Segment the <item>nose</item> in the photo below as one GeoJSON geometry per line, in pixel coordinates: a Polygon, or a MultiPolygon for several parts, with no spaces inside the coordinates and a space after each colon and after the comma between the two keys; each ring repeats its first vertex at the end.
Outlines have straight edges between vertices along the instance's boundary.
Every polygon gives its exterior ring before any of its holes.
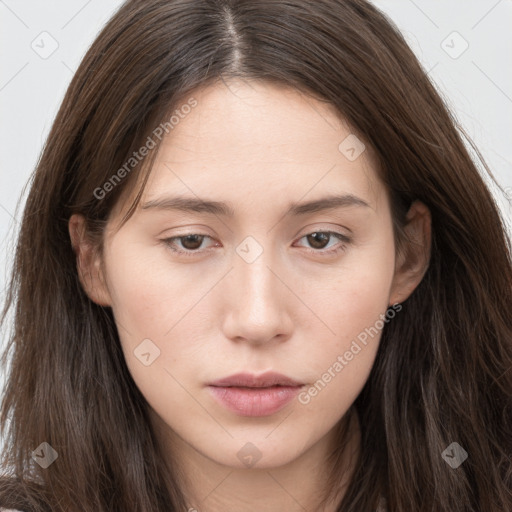
{"type": "Polygon", "coordinates": [[[255,345],[259,345],[274,341],[284,341],[291,336],[293,324],[290,310],[293,306],[293,301],[297,301],[289,287],[285,273],[281,272],[277,264],[263,252],[255,261],[249,263],[238,257],[234,258],[234,267],[226,278],[224,302],[225,312],[223,324],[224,336],[234,341],[244,341],[255,345]]]}

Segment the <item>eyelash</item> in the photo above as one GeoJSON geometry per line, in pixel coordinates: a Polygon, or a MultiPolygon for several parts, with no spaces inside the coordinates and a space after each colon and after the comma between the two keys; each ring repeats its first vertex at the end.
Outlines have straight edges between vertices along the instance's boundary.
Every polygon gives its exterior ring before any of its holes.
{"type": "MultiPolygon", "coordinates": [[[[324,250],[315,250],[306,248],[307,252],[314,254],[326,256],[331,256],[343,252],[347,249],[347,244],[351,242],[350,238],[340,233],[332,231],[322,231],[318,230],[306,234],[299,238],[299,240],[315,233],[333,235],[341,240],[340,241],[344,243],[334,249],[324,250]]],[[[199,236],[209,238],[213,238],[208,235],[199,233],[189,233],[178,236],[162,239],[162,241],[166,247],[175,253],[189,257],[193,257],[201,253],[203,251],[197,250],[194,251],[188,250],[175,249],[172,244],[174,240],[179,240],[191,236],[199,236]]]]}

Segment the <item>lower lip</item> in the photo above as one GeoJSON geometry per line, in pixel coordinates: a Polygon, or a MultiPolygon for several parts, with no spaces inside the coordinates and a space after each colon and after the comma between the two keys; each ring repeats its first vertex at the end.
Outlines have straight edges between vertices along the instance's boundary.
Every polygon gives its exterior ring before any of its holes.
{"type": "Polygon", "coordinates": [[[277,386],[265,388],[222,387],[209,386],[209,389],[217,401],[230,410],[242,416],[267,416],[275,413],[282,409],[293,400],[303,386],[277,386]]]}

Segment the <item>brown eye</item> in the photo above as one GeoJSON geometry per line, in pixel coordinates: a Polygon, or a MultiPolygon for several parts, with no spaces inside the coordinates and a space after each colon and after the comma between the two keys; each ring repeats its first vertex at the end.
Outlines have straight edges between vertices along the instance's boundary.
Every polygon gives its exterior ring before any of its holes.
{"type": "Polygon", "coordinates": [[[311,248],[305,247],[311,253],[323,255],[331,255],[346,250],[347,246],[351,241],[350,238],[340,233],[328,231],[315,231],[317,232],[310,233],[302,237],[301,240],[306,239],[311,248]],[[327,245],[334,237],[341,241],[341,245],[335,245],[326,250],[327,245]]]}
{"type": "Polygon", "coordinates": [[[204,240],[204,236],[195,234],[193,235],[189,235],[179,238],[182,240],[182,244],[185,249],[190,250],[194,250],[198,249],[201,245],[203,240],[204,240]]]}
{"type": "Polygon", "coordinates": [[[162,240],[163,243],[174,252],[188,256],[193,256],[202,253],[201,247],[205,239],[212,238],[207,235],[201,234],[193,233],[190,234],[172,237],[162,240]],[[177,242],[181,242],[180,243],[176,249],[177,242]]]}
{"type": "Polygon", "coordinates": [[[323,249],[331,237],[331,235],[327,233],[323,232],[316,232],[305,236],[307,237],[309,243],[311,244],[313,248],[318,249],[323,249]]]}

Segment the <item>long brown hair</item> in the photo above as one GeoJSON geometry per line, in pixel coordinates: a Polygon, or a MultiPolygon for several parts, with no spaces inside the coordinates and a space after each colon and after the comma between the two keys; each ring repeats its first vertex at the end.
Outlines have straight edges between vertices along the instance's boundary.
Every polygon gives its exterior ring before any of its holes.
{"type": "MultiPolygon", "coordinates": [[[[31,511],[118,512],[188,510],[180,488],[180,469],[162,457],[148,418],[148,406],[127,370],[111,310],[93,303],[81,287],[67,225],[73,212],[86,216],[90,238],[101,248],[103,230],[115,203],[135,185],[137,175],[146,177],[126,218],[133,213],[158,151],[157,126],[171,130],[170,116],[191,98],[193,90],[230,77],[269,81],[293,87],[333,105],[378,158],[380,176],[391,192],[397,251],[402,248],[401,228],[408,208],[415,199],[427,204],[432,214],[432,251],[429,270],[398,316],[384,328],[377,358],[368,381],[354,404],[360,419],[362,444],[356,471],[338,511],[363,512],[375,509],[379,496],[386,496],[389,511],[503,512],[512,509],[512,275],[511,244],[497,206],[461,136],[470,142],[486,172],[490,169],[444,103],[393,22],[365,0],[131,0],[122,5],[91,46],[71,82],[32,178],[20,229],[11,281],[1,321],[14,306],[14,323],[2,361],[10,364],[1,409],[1,427],[7,441],[1,457],[4,476],[0,482],[0,505],[31,511]],[[455,470],[447,464],[441,453],[455,441],[469,454],[467,460],[455,470]],[[46,469],[37,464],[31,453],[45,441],[59,454],[56,462],[46,469]],[[146,158],[118,172],[150,138],[157,142],[146,158]],[[103,187],[110,179],[116,186],[103,187]]],[[[335,490],[342,476],[335,470],[328,485],[335,490]]],[[[335,452],[331,461],[336,469],[341,453],[335,452]]]]}

